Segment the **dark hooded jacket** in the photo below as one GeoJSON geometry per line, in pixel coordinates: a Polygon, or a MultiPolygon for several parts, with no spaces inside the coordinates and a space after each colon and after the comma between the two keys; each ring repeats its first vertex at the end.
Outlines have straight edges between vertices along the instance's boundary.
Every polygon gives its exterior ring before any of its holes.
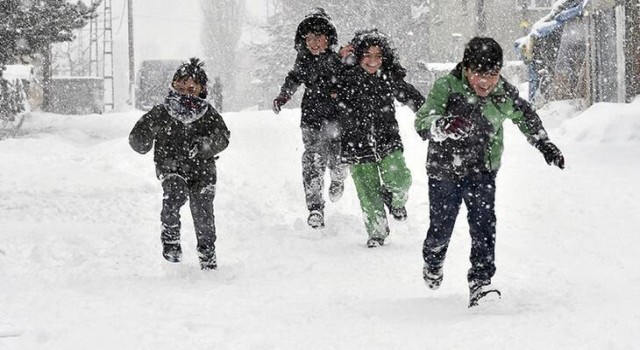
{"type": "Polygon", "coordinates": [[[404,80],[406,72],[398,62],[394,52],[385,36],[375,30],[358,33],[352,42],[356,59],[352,66],[346,66],[341,73],[338,80],[338,100],[340,111],[339,123],[342,129],[342,159],[345,163],[354,164],[375,162],[397,150],[403,150],[398,123],[396,119],[394,101],[396,99],[416,111],[424,102],[424,97],[415,87],[404,80]],[[370,74],[355,62],[359,62],[367,48],[374,45],[380,47],[383,55],[383,64],[380,70],[375,74],[370,74]]]}
{"type": "Polygon", "coordinates": [[[297,28],[295,39],[295,48],[298,52],[293,69],[287,75],[280,94],[290,97],[295,93],[300,85],[305,84],[305,91],[301,106],[302,112],[301,127],[306,128],[319,129],[324,123],[336,121],[336,106],[330,92],[334,91],[335,77],[341,66],[341,61],[334,49],[337,44],[337,37],[336,30],[329,16],[320,9],[307,15],[297,28]],[[304,37],[308,32],[326,34],[330,45],[325,52],[319,55],[314,55],[307,49],[304,37]]]}
{"type": "Polygon", "coordinates": [[[155,142],[154,159],[157,177],[161,180],[168,175],[177,175],[182,177],[189,183],[202,183],[203,188],[206,184],[216,184],[216,155],[228,147],[230,133],[221,116],[209,105],[205,113],[201,116],[188,121],[180,120],[171,116],[163,103],[155,106],[136,123],[129,136],[129,143],[136,152],[144,154],[151,150],[155,142]],[[203,145],[198,153],[194,155],[190,153],[198,143],[203,145]]]}

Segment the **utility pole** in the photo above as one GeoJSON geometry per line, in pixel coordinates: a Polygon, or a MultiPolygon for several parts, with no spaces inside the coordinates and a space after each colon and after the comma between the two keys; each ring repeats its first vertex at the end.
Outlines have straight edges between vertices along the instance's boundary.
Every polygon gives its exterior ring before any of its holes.
{"type": "Polygon", "coordinates": [[[477,5],[477,9],[476,18],[477,24],[476,35],[479,36],[484,36],[486,32],[487,28],[487,25],[485,9],[485,1],[483,0],[477,0],[476,7],[477,5]]]}
{"type": "Polygon", "coordinates": [[[89,49],[89,76],[94,77],[99,77],[99,69],[98,54],[99,50],[98,45],[98,15],[97,10],[94,15],[92,15],[89,21],[90,26],[89,33],[90,42],[89,49]]]}
{"type": "Polygon", "coordinates": [[[104,0],[104,22],[103,53],[103,71],[105,107],[110,106],[111,111],[115,108],[114,79],[113,54],[113,39],[112,16],[112,0],[104,0]]]}
{"type": "Polygon", "coordinates": [[[135,81],[135,63],[134,40],[133,13],[133,0],[128,0],[128,41],[129,63],[129,101],[128,101],[131,106],[135,106],[135,91],[134,87],[135,81]]]}

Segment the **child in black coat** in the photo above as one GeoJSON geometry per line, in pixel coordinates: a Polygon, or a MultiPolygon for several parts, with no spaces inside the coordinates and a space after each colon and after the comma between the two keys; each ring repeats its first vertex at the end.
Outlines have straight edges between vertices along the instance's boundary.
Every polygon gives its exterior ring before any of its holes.
{"type": "Polygon", "coordinates": [[[161,181],[164,193],[161,215],[162,228],[161,237],[164,258],[170,262],[181,262],[182,252],[180,242],[180,209],[189,199],[197,240],[197,249],[202,270],[217,269],[217,262],[215,248],[216,237],[213,206],[216,186],[216,156],[228,146],[230,133],[221,116],[205,99],[207,95],[206,85],[207,76],[199,59],[193,58],[189,62],[182,64],[175,73],[168,95],[163,103],[155,106],[138,121],[130,133],[129,140],[131,146],[137,153],[146,154],[155,144],[154,157],[157,177],[161,181]]]}
{"type": "Polygon", "coordinates": [[[387,36],[375,29],[358,32],[345,52],[352,51],[353,65],[344,69],[339,78],[337,99],[341,108],[340,123],[342,130],[342,161],[351,165],[351,171],[360,202],[368,235],[367,246],[371,248],[383,245],[389,233],[385,204],[394,219],[401,221],[406,219],[407,215],[405,207],[411,182],[411,174],[405,163],[394,103],[396,99],[415,110],[424,103],[424,97],[416,88],[404,80],[406,73],[399,63],[387,36]]]}
{"type": "Polygon", "coordinates": [[[302,158],[302,174],[307,207],[309,211],[308,224],[314,228],[324,228],[324,199],[322,194],[324,185],[324,176],[327,166],[330,171],[331,183],[329,189],[329,199],[335,203],[342,197],[347,170],[339,161],[340,147],[339,133],[335,100],[331,95],[335,77],[342,64],[334,48],[337,44],[337,33],[327,14],[321,8],[317,8],[300,23],[297,29],[295,39],[295,48],[298,52],[293,69],[289,72],[278,96],[273,102],[273,110],[276,115],[292,96],[301,84],[305,84],[306,89],[302,101],[301,129],[305,149],[302,158]]]}

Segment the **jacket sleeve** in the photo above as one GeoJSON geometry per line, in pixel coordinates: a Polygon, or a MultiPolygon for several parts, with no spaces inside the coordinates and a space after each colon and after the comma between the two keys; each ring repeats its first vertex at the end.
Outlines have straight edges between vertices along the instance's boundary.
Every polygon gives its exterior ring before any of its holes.
{"type": "Polygon", "coordinates": [[[526,137],[528,142],[537,147],[539,144],[550,141],[548,135],[544,128],[541,120],[529,102],[520,97],[516,88],[509,84],[504,86],[508,95],[513,101],[514,111],[512,119],[513,122],[526,137]]]}
{"type": "Polygon", "coordinates": [[[347,112],[353,108],[352,106],[358,92],[356,88],[358,86],[358,82],[353,71],[354,67],[349,65],[342,65],[339,70],[334,88],[337,95],[337,104],[340,112],[347,112]]]}
{"type": "Polygon", "coordinates": [[[327,91],[331,94],[337,93],[338,89],[338,81],[340,76],[343,69],[345,69],[344,65],[337,54],[330,54],[327,58],[322,65],[322,77],[323,75],[321,90],[327,91]]]}
{"type": "Polygon", "coordinates": [[[394,95],[398,101],[406,105],[411,108],[414,113],[424,104],[425,100],[424,96],[411,84],[407,82],[403,79],[395,79],[394,90],[394,95]]]}
{"type": "Polygon", "coordinates": [[[425,101],[416,113],[416,118],[414,124],[415,129],[420,136],[424,139],[432,139],[431,131],[430,131],[435,121],[444,116],[446,109],[450,93],[450,89],[447,75],[436,80],[425,101]]]}
{"type": "Polygon", "coordinates": [[[211,140],[209,148],[203,156],[203,157],[208,158],[214,157],[223,151],[228,147],[229,143],[230,136],[230,132],[225,123],[222,117],[218,112],[214,112],[214,124],[212,132],[210,136],[211,140]]]}
{"type": "Polygon", "coordinates": [[[129,134],[129,143],[133,150],[141,154],[145,154],[151,150],[153,146],[153,142],[157,133],[160,128],[158,121],[158,111],[156,106],[152,110],[142,116],[137,122],[129,134]]]}
{"type": "Polygon", "coordinates": [[[291,97],[297,90],[303,81],[302,74],[303,69],[302,65],[303,65],[300,54],[298,55],[295,62],[292,70],[288,72],[283,85],[281,87],[280,95],[285,95],[291,97]]]}

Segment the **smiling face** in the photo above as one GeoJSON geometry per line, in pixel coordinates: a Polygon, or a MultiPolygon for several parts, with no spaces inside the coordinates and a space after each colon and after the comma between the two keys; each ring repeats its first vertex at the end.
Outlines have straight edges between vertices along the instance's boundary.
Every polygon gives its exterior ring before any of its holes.
{"type": "Polygon", "coordinates": [[[328,37],[324,34],[307,33],[305,36],[305,41],[306,45],[310,52],[314,55],[318,55],[326,51],[328,47],[328,37]]]}
{"type": "Polygon", "coordinates": [[[360,62],[360,66],[367,72],[370,74],[374,74],[381,68],[383,61],[383,56],[380,47],[376,46],[370,46],[363,54],[362,58],[360,62]]]}
{"type": "Polygon", "coordinates": [[[470,85],[478,96],[485,97],[489,95],[497,85],[499,81],[500,77],[500,70],[483,73],[475,72],[466,67],[465,74],[470,85]]]}

